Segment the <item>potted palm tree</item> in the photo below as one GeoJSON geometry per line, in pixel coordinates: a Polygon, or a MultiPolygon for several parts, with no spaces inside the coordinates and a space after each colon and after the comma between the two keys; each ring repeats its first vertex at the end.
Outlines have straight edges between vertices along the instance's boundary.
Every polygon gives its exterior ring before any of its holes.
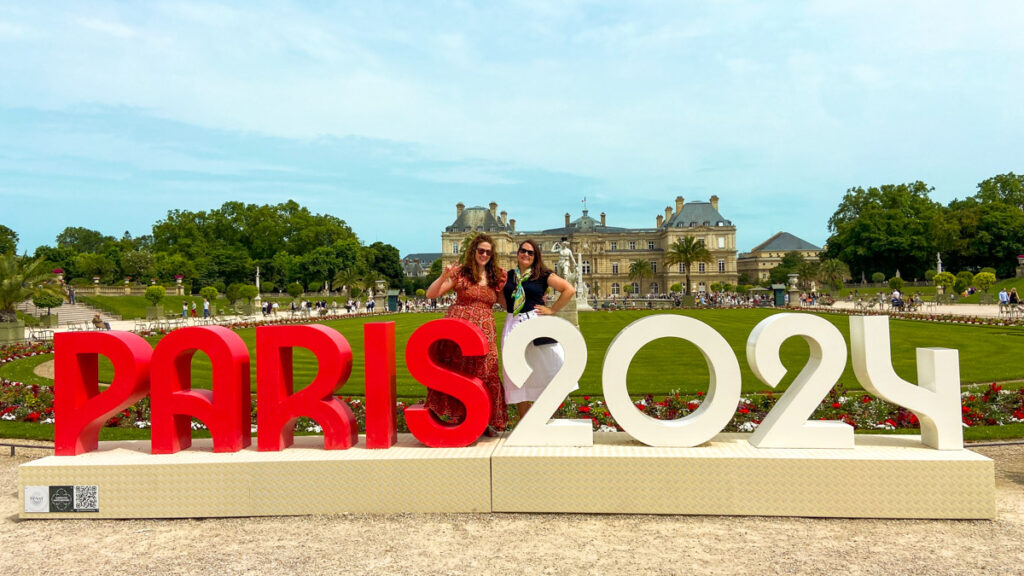
{"type": "Polygon", "coordinates": [[[0,255],[0,342],[20,341],[24,339],[24,322],[17,320],[16,305],[26,300],[48,294],[56,296],[63,300],[63,293],[58,283],[53,281],[50,270],[43,258],[33,260],[13,254],[0,255]]]}

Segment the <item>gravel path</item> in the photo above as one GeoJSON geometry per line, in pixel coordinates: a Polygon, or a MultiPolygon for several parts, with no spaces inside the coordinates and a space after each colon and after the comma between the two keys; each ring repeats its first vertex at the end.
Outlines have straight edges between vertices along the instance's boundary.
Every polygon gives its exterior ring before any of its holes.
{"type": "MultiPolygon", "coordinates": [[[[841,573],[845,575],[878,574],[1024,574],[1024,445],[974,448],[996,461],[996,521],[929,521],[784,518],[522,514],[448,515],[355,515],[187,520],[18,521],[17,465],[48,454],[46,450],[18,450],[16,457],[0,456],[0,565],[16,573],[83,574],[329,574],[762,574],[841,573]]],[[[699,494],[666,494],[666,498],[700,498],[699,494]]]]}

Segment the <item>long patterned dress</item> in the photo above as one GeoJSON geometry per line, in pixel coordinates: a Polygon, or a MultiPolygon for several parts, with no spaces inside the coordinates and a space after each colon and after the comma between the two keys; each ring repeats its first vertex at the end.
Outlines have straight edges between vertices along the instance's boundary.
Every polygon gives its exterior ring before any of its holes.
{"type": "MultiPolygon", "coordinates": [[[[499,372],[493,307],[507,277],[504,271],[499,269],[498,274],[500,281],[498,286],[481,286],[460,275],[455,284],[456,300],[446,312],[445,317],[467,320],[481,328],[487,340],[489,348],[486,355],[465,357],[453,342],[445,340],[432,345],[431,354],[437,363],[459,373],[480,379],[487,391],[491,406],[491,414],[489,424],[499,430],[504,430],[507,425],[507,410],[499,372]]],[[[451,423],[459,423],[465,419],[465,407],[457,398],[429,388],[424,405],[436,415],[446,417],[451,423]]]]}

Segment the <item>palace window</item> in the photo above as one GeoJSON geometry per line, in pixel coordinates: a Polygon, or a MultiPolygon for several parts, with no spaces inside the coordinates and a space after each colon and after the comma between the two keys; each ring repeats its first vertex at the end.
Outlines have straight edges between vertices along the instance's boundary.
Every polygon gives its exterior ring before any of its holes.
{"type": "Polygon", "coordinates": [[[725,260],[720,258],[717,262],[718,266],[718,271],[721,272],[725,272],[725,260]]]}
{"type": "Polygon", "coordinates": [[[721,236],[720,235],[717,239],[718,248],[720,249],[724,249],[725,247],[725,237],[721,236]]]}
{"type": "Polygon", "coordinates": [[[650,261],[650,265],[653,273],[657,274],[657,262],[654,261],[650,261]]]}
{"type": "Polygon", "coordinates": [[[650,292],[655,295],[659,294],[659,284],[656,282],[652,282],[650,285],[650,292]]]}
{"type": "Polygon", "coordinates": [[[685,263],[680,263],[679,266],[679,273],[681,274],[685,274],[686,272],[686,267],[685,263]]]}
{"type": "Polygon", "coordinates": [[[612,275],[618,275],[619,271],[619,263],[614,261],[611,265],[611,271],[612,275]]]}
{"type": "Polygon", "coordinates": [[[584,259],[581,266],[582,274],[587,275],[591,274],[591,266],[589,261],[585,260],[584,259]]]}
{"type": "Polygon", "coordinates": [[[703,274],[706,270],[706,266],[704,262],[700,262],[698,265],[698,272],[703,274]]]}
{"type": "Polygon", "coordinates": [[[636,250],[636,242],[634,241],[629,241],[629,249],[632,250],[636,250]]]}
{"type": "Polygon", "coordinates": [[[454,254],[458,254],[459,252],[459,243],[457,242],[452,242],[451,247],[451,253],[454,254]]]}
{"type": "Polygon", "coordinates": [[[638,283],[634,282],[632,285],[633,294],[638,295],[640,294],[640,287],[638,283]]]}
{"type": "Polygon", "coordinates": [[[616,295],[620,294],[620,285],[617,283],[612,283],[611,288],[611,294],[616,295]]]}
{"type": "Polygon", "coordinates": [[[617,250],[617,241],[611,241],[610,244],[610,250],[617,250]]]}
{"type": "Polygon", "coordinates": [[[655,242],[653,241],[648,241],[648,250],[652,250],[651,251],[655,250],[655,242]]]}

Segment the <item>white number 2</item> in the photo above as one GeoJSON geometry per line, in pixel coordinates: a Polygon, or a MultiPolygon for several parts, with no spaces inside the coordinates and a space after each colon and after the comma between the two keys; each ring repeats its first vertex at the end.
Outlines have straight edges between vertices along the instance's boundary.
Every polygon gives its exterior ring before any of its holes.
{"type": "Polygon", "coordinates": [[[779,354],[783,342],[793,336],[802,336],[811,349],[808,362],[750,438],[750,443],[757,448],[854,448],[854,431],[852,427],[839,421],[807,421],[821,400],[841,377],[847,358],[846,344],[840,331],[825,319],[807,314],[784,314],[772,315],[760,322],[749,335],[746,348],[748,363],[757,378],[774,389],[786,373],[779,354]]]}
{"type": "Polygon", "coordinates": [[[547,337],[558,341],[563,347],[565,359],[561,367],[527,413],[505,441],[505,446],[593,446],[593,431],[591,419],[550,419],[561,403],[576,386],[585,369],[587,358],[586,344],[582,335],[569,321],[553,316],[539,316],[524,322],[510,331],[503,344],[502,360],[506,373],[516,386],[522,386],[532,371],[525,358],[527,346],[536,338],[547,337]]]}

